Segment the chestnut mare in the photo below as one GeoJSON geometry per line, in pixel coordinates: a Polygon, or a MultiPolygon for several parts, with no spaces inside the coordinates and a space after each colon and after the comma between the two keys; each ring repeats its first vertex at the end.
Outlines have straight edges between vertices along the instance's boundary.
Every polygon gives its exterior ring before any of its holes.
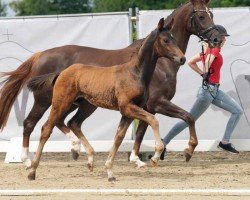
{"type": "MultiPolygon", "coordinates": [[[[143,40],[139,40],[126,48],[118,50],[104,50],[86,47],[76,46],[66,46],[50,49],[36,54],[23,63],[19,68],[11,72],[3,73],[1,77],[6,77],[1,90],[0,103],[1,112],[0,113],[0,128],[3,129],[6,124],[12,106],[20,91],[30,78],[51,73],[59,73],[70,65],[77,63],[81,63],[98,66],[110,66],[127,62],[136,54],[143,40]]],[[[179,65],[166,58],[162,58],[157,61],[156,69],[149,88],[150,94],[147,106],[147,110],[152,113],[160,113],[164,115],[183,119],[189,124],[190,134],[189,151],[188,149],[187,160],[191,156],[197,143],[194,120],[189,113],[170,102],[174,95],[176,90],[176,76],[178,71],[179,65]]],[[[192,0],[176,9],[165,21],[167,22],[173,18],[174,22],[173,27],[171,31],[175,38],[180,49],[185,53],[191,33],[206,39],[212,44],[221,40],[220,36],[217,30],[214,29],[214,24],[206,4],[210,1],[208,0],[192,0]]],[[[51,104],[52,94],[52,87],[46,90],[39,90],[34,92],[34,104],[28,116],[24,121],[23,142],[23,148],[22,159],[28,167],[32,161],[29,155],[29,139],[32,131],[37,123],[51,104]]],[[[96,107],[83,100],[82,102],[76,102],[80,105],[76,114],[68,124],[71,127],[80,127],[83,121],[95,111],[96,107]]],[[[147,124],[140,121],[136,136],[136,142],[132,154],[131,160],[136,161],[138,165],[142,164],[137,157],[141,141],[147,128],[147,124]]],[[[74,150],[72,151],[75,159],[78,157],[80,150],[79,141],[74,139],[71,132],[66,132],[65,129],[60,129],[66,134],[72,137],[74,150]]],[[[77,108],[77,105],[73,105],[69,112],[77,108]]],[[[57,123],[59,129],[63,121],[57,123]]]]}
{"type": "MultiPolygon", "coordinates": [[[[115,156],[129,126],[134,119],[138,119],[144,121],[152,127],[154,133],[155,143],[155,154],[151,159],[151,163],[156,163],[159,159],[160,155],[164,148],[159,132],[159,125],[154,115],[140,108],[146,104],[148,97],[148,88],[155,69],[156,63],[159,57],[166,57],[173,61],[178,60],[178,64],[184,64],[185,58],[183,54],[176,44],[169,31],[171,28],[172,21],[164,27],[164,20],[163,18],[158,22],[158,27],[147,36],[139,50],[138,55],[127,63],[110,67],[98,67],[81,64],[73,64],[59,74],[56,80],[54,80],[55,84],[53,89],[52,108],[48,120],[43,126],[40,140],[36,155],[30,167],[31,169],[28,178],[34,181],[36,172],[42,152],[44,146],[51,134],[56,122],[63,118],[64,114],[69,110],[76,99],[80,96],[95,106],[119,111],[122,115],[114,141],[113,147],[112,147],[105,165],[107,169],[108,181],[116,181],[112,171],[113,163],[115,156]]],[[[93,148],[89,145],[86,149],[88,156],[88,165],[92,171],[93,165],[93,148]]],[[[43,82],[43,78],[47,76],[41,76],[33,79],[29,85],[29,88],[36,88],[36,85],[41,86],[39,81],[43,82]],[[32,86],[32,83],[37,84],[32,86]]],[[[74,133],[85,146],[86,140],[82,132],[75,129],[71,129],[74,133]]]]}

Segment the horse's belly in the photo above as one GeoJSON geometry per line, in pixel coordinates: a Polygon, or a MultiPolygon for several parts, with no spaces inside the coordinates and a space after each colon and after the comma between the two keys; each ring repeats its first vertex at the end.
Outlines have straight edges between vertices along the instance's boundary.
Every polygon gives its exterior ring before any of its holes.
{"type": "Polygon", "coordinates": [[[114,110],[118,110],[118,106],[117,99],[111,94],[101,94],[97,95],[99,94],[93,95],[83,94],[82,96],[90,103],[95,106],[104,108],[114,110]]]}

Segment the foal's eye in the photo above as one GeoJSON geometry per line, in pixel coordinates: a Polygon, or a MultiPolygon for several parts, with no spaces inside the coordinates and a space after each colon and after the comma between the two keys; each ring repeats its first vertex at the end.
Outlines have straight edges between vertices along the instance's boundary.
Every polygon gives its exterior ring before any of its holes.
{"type": "Polygon", "coordinates": [[[203,16],[199,16],[200,21],[201,20],[204,20],[206,18],[203,16]]]}
{"type": "Polygon", "coordinates": [[[169,43],[171,41],[168,39],[164,39],[165,44],[166,43],[169,43]]]}

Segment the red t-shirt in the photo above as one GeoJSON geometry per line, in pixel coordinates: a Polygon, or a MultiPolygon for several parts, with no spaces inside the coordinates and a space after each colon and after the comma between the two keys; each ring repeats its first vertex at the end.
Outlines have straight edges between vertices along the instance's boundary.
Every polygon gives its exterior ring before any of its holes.
{"type": "Polygon", "coordinates": [[[206,61],[207,55],[208,57],[210,53],[211,54],[215,56],[215,58],[211,64],[210,67],[210,72],[214,72],[210,75],[209,82],[212,83],[216,83],[214,84],[220,83],[220,71],[223,64],[223,58],[221,54],[220,53],[220,48],[218,47],[214,48],[207,48],[207,49],[205,53],[204,58],[203,60],[203,57],[202,53],[200,54],[202,62],[205,63],[204,59],[205,59],[206,61]]]}

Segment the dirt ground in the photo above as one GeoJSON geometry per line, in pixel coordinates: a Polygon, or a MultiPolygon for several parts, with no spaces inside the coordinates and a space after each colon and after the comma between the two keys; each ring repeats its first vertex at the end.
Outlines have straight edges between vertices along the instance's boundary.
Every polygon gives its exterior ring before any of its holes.
{"type": "MultiPolygon", "coordinates": [[[[28,181],[27,178],[28,173],[22,163],[12,164],[3,164],[5,154],[0,153],[0,189],[95,189],[195,189],[250,189],[250,152],[242,152],[238,155],[232,155],[225,152],[196,152],[188,164],[185,162],[182,152],[168,152],[166,159],[164,161],[160,161],[157,167],[151,167],[148,162],[148,167],[141,169],[137,169],[134,164],[128,162],[128,153],[118,153],[114,165],[114,173],[118,181],[112,184],[107,181],[107,176],[104,164],[107,157],[107,153],[98,153],[95,157],[95,168],[93,172],[89,172],[86,166],[87,157],[83,152],[78,161],[72,161],[70,153],[44,153],[42,157],[40,165],[37,171],[37,177],[35,181],[28,181]]],[[[140,195],[136,194],[68,194],[50,194],[27,196],[0,196],[1,200],[13,199],[22,200],[59,199],[117,199],[167,199],[200,199],[250,199],[250,195],[246,195],[206,194],[147,194],[140,195]]]]}

